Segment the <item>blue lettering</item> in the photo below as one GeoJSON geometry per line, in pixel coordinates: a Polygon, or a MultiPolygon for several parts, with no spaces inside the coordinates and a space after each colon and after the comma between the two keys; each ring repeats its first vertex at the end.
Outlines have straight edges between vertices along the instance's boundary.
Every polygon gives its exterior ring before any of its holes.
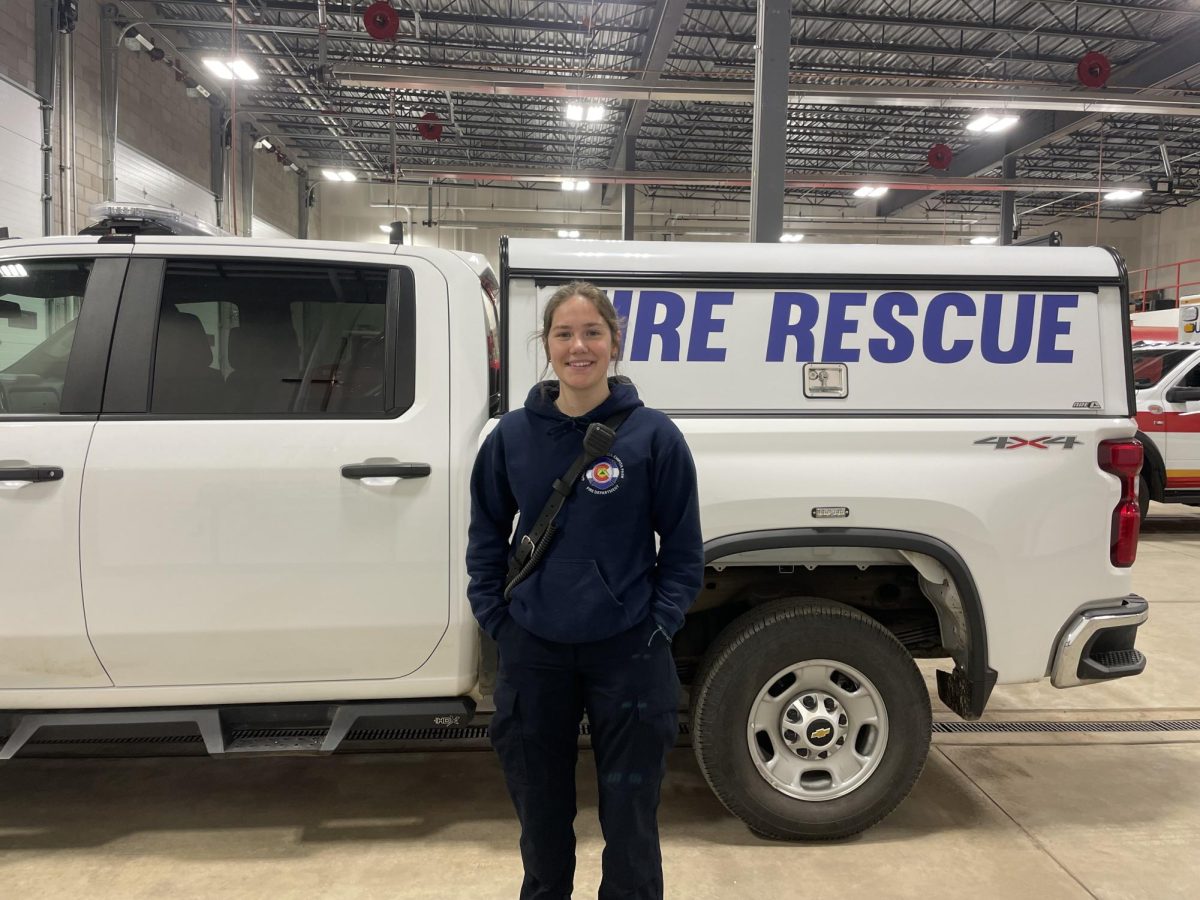
{"type": "Polygon", "coordinates": [[[893,291],[884,293],[875,302],[873,312],[874,323],[889,336],[891,341],[880,338],[868,340],[868,349],[870,356],[876,361],[883,363],[899,363],[910,359],[914,349],[914,339],[911,331],[897,320],[897,316],[905,316],[914,317],[918,315],[918,304],[913,296],[905,292],[893,291]]]}
{"type": "Polygon", "coordinates": [[[650,348],[653,337],[658,336],[662,343],[662,352],[660,357],[661,361],[678,361],[680,354],[680,337],[678,331],[685,314],[685,305],[682,297],[674,292],[654,290],[644,290],[639,293],[636,330],[634,334],[631,355],[631,361],[647,361],[650,356],[650,348]],[[656,321],[658,308],[664,309],[663,321],[656,321]]]}
{"type": "Polygon", "coordinates": [[[1078,307],[1078,295],[1070,294],[1044,294],[1042,299],[1037,356],[1037,363],[1071,363],[1073,359],[1073,351],[1056,348],[1057,337],[1070,334],[1070,323],[1061,321],[1060,314],[1065,309],[1072,309],[1078,307]]]}
{"type": "Polygon", "coordinates": [[[628,325],[633,292],[629,290],[615,290],[611,297],[621,328],[618,359],[624,360],[624,348],[629,329],[628,325]]]}
{"type": "Polygon", "coordinates": [[[1009,350],[1002,350],[999,345],[1001,318],[1004,306],[1004,295],[990,293],[985,296],[981,343],[982,354],[986,362],[1000,364],[1015,364],[1025,359],[1031,346],[1036,295],[1032,294],[1019,294],[1017,301],[1016,321],[1011,344],[1009,350]]]}
{"type": "Polygon", "coordinates": [[[841,345],[845,335],[858,333],[858,320],[847,320],[846,315],[848,308],[852,306],[866,306],[866,292],[835,292],[830,293],[828,318],[825,329],[822,362],[858,362],[860,357],[860,351],[855,348],[846,349],[841,345]]]}
{"type": "Polygon", "coordinates": [[[812,332],[820,314],[817,299],[810,294],[798,292],[776,292],[774,299],[766,357],[767,362],[783,361],[789,337],[796,339],[796,362],[811,362],[814,358],[814,340],[812,332]],[[799,318],[795,323],[791,322],[792,310],[799,308],[799,318]]]}
{"type": "Polygon", "coordinates": [[[968,295],[957,292],[946,292],[933,297],[926,313],[923,337],[923,351],[926,358],[933,362],[946,364],[960,362],[969,355],[973,343],[969,340],[956,340],[948,347],[943,346],[943,336],[947,312],[952,308],[961,316],[974,316],[976,312],[975,302],[968,295]]]}
{"type": "Polygon", "coordinates": [[[713,348],[708,345],[710,335],[723,332],[725,324],[724,319],[713,319],[713,307],[717,305],[732,305],[734,298],[733,291],[697,291],[687,357],[687,361],[709,361],[724,362],[726,357],[726,348],[713,348]]]}

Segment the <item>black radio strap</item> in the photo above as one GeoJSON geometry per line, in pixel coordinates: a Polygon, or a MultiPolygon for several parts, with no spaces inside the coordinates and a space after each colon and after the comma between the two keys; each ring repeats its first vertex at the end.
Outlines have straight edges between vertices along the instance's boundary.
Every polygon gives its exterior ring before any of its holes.
{"type": "Polygon", "coordinates": [[[595,422],[590,425],[584,437],[582,450],[565,474],[553,482],[551,494],[532,528],[522,537],[509,561],[504,596],[507,601],[513,588],[529,575],[547,552],[557,528],[555,520],[565,502],[570,496],[583,471],[599,457],[609,453],[615,440],[617,430],[632,412],[632,408],[615,414],[602,423],[595,422]]]}

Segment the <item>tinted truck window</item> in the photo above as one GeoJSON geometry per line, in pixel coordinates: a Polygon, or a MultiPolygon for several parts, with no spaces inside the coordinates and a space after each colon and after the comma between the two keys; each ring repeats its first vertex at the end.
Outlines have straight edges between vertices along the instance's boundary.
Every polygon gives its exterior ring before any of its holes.
{"type": "Polygon", "coordinates": [[[151,412],[162,414],[226,414],[247,415],[327,414],[337,416],[382,415],[386,414],[387,271],[382,269],[231,260],[178,260],[167,264],[162,297],[154,368],[151,412]]]}

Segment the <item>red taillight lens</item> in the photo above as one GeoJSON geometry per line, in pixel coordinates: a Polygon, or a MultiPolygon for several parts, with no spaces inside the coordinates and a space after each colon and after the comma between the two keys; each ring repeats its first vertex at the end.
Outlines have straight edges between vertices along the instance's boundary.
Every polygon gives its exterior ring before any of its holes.
{"type": "Polygon", "coordinates": [[[1138,479],[1143,461],[1143,447],[1137,440],[1112,440],[1100,442],[1098,450],[1098,464],[1102,470],[1119,478],[1122,486],[1121,498],[1112,515],[1110,557],[1112,565],[1119,567],[1131,567],[1135,560],[1140,527],[1140,509],[1138,503],[1138,479]]]}

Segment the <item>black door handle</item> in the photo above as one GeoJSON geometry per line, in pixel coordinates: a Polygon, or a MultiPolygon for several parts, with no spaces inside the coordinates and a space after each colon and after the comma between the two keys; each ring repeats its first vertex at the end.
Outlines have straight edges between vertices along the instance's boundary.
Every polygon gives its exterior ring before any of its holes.
{"type": "Polygon", "coordinates": [[[403,479],[428,477],[431,473],[431,465],[423,463],[398,463],[394,464],[353,464],[343,466],[341,470],[342,477],[350,479],[360,479],[370,477],[398,477],[403,479]]]}
{"type": "Polygon", "coordinates": [[[16,481],[39,482],[57,481],[62,479],[64,475],[63,468],[54,466],[32,466],[17,468],[6,468],[0,469],[0,481],[16,481]]]}

